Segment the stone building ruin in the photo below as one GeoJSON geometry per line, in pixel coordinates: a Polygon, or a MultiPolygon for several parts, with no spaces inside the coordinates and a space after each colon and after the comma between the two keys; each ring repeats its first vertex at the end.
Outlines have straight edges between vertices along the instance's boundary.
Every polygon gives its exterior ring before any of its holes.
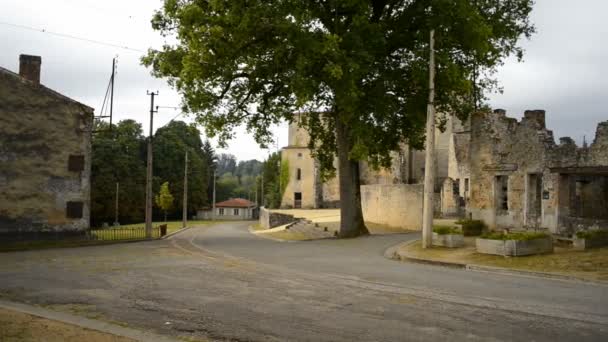
{"type": "Polygon", "coordinates": [[[0,67],[0,233],[7,233],[41,231],[75,231],[89,228],[91,150],[91,133],[93,118],[93,109],[58,93],[40,84],[40,72],[41,58],[37,56],[21,55],[19,75],[0,67]]]}
{"type": "Polygon", "coordinates": [[[595,139],[591,145],[578,147],[570,137],[563,137],[557,145],[551,132],[545,126],[545,110],[527,110],[521,121],[507,117],[505,110],[496,110],[491,113],[474,114],[471,118],[469,161],[471,191],[466,210],[472,218],[484,220],[491,228],[521,228],[547,230],[553,234],[568,235],[580,230],[593,229],[608,229],[608,121],[598,123],[595,139]]]}
{"type": "MultiPolygon", "coordinates": [[[[450,118],[444,132],[436,131],[436,161],[435,215],[442,217],[464,217],[483,220],[492,229],[521,229],[544,230],[554,234],[570,235],[577,231],[591,229],[608,229],[608,121],[599,123],[594,141],[588,146],[578,147],[570,137],[561,138],[559,144],[554,141],[553,133],[545,126],[545,110],[527,110],[521,121],[507,117],[505,110],[474,114],[465,122],[450,118]]],[[[373,170],[364,162],[360,163],[362,207],[364,218],[368,221],[409,229],[421,229],[424,164],[424,152],[410,149],[404,144],[400,150],[392,153],[393,165],[390,169],[373,170]]],[[[282,199],[282,208],[322,208],[339,206],[339,191],[337,178],[321,183],[317,165],[307,147],[309,137],[306,131],[298,126],[297,121],[289,125],[289,145],[282,150],[282,158],[288,160],[290,169],[290,180],[282,199]]]]}

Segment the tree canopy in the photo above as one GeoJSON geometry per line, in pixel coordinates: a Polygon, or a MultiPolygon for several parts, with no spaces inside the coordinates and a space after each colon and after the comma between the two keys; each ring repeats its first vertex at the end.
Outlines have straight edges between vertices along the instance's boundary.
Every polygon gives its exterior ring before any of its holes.
{"type": "Polygon", "coordinates": [[[165,45],[161,51],[150,50],[143,60],[156,76],[165,78],[182,93],[184,109],[196,114],[197,122],[204,126],[208,134],[219,136],[221,143],[233,136],[235,127],[244,124],[263,147],[272,141],[271,126],[283,120],[292,120],[295,112],[307,112],[301,123],[311,133],[310,149],[319,161],[325,177],[334,174],[333,163],[336,156],[339,162],[341,221],[341,236],[354,236],[366,232],[361,212],[357,161],[366,160],[374,165],[390,165],[390,152],[404,142],[421,147],[424,137],[425,112],[428,90],[428,39],[430,30],[435,29],[437,70],[435,104],[439,112],[466,117],[483,98],[483,92],[494,85],[492,74],[508,55],[522,57],[522,49],[517,44],[521,36],[528,37],[535,31],[529,20],[533,0],[312,0],[308,1],[294,0],[268,1],[258,0],[165,0],[163,8],[156,13],[152,21],[153,28],[177,40],[177,44],[165,45]]]}

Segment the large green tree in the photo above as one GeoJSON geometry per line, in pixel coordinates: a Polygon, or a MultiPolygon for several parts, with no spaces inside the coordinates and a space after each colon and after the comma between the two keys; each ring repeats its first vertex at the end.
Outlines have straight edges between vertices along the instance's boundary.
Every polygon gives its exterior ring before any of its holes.
{"type": "Polygon", "coordinates": [[[144,148],[145,142],[141,125],[133,120],[124,120],[111,127],[105,123],[98,123],[96,127],[97,133],[93,136],[92,145],[91,217],[93,226],[97,226],[104,222],[113,222],[115,217],[116,183],[119,183],[119,219],[122,223],[141,222],[144,217],[145,189],[145,169],[144,148]]]}
{"type": "Polygon", "coordinates": [[[428,39],[431,28],[436,31],[436,106],[439,112],[466,116],[474,107],[484,89],[492,84],[488,78],[505,57],[515,54],[521,58],[522,50],[516,43],[523,36],[530,36],[534,30],[529,19],[533,0],[242,0],[165,0],[163,8],[156,13],[152,21],[153,28],[176,40],[176,44],[166,45],[159,51],[151,50],[143,59],[144,64],[152,67],[154,75],[166,78],[183,96],[184,110],[194,113],[209,135],[219,135],[220,143],[232,137],[237,126],[244,124],[262,146],[272,142],[271,126],[283,120],[292,120],[295,112],[308,112],[301,124],[311,133],[310,147],[322,166],[324,177],[333,175],[333,159],[338,158],[341,217],[340,237],[349,237],[367,233],[361,211],[358,161],[366,160],[375,165],[390,165],[389,153],[404,141],[419,147],[423,140],[426,100],[428,92],[428,39]]]}
{"type": "Polygon", "coordinates": [[[194,126],[181,121],[174,121],[158,129],[154,136],[153,162],[155,182],[155,189],[160,189],[161,181],[168,181],[171,185],[174,194],[180,194],[175,197],[174,209],[169,211],[170,216],[177,217],[181,214],[183,198],[184,176],[185,155],[188,151],[188,213],[193,213],[197,210],[210,205],[207,190],[210,174],[209,156],[204,153],[204,145],[201,139],[199,130],[194,126]]]}

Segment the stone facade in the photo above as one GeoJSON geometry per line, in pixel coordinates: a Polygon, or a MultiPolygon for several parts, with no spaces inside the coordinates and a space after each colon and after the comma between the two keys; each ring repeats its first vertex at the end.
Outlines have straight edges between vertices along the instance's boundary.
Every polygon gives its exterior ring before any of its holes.
{"type": "MultiPolygon", "coordinates": [[[[282,159],[287,161],[289,166],[289,182],[283,195],[281,204],[281,208],[334,208],[339,207],[339,186],[338,177],[325,181],[321,180],[318,164],[312,156],[307,146],[310,138],[306,130],[299,126],[300,117],[296,115],[295,119],[289,126],[289,132],[288,145],[282,149],[282,159]]],[[[361,185],[370,185],[413,184],[422,183],[424,178],[425,152],[410,148],[407,144],[402,144],[400,150],[391,153],[392,163],[391,168],[375,170],[365,162],[359,163],[361,185]]],[[[437,178],[443,181],[448,175],[450,139],[452,132],[452,120],[449,120],[444,133],[437,129],[435,142],[437,157],[436,165],[437,178]]],[[[440,208],[440,203],[438,199],[436,208],[440,208]]],[[[337,160],[333,163],[337,167],[337,160]]],[[[440,186],[435,190],[439,191],[440,186]]]]}
{"type": "Polygon", "coordinates": [[[40,84],[40,57],[21,55],[20,75],[0,67],[0,233],[23,231],[66,231],[89,229],[90,203],[91,133],[93,118],[93,109],[66,97],[40,84]]]}
{"type": "Polygon", "coordinates": [[[497,110],[492,113],[479,113],[471,117],[469,161],[471,192],[467,210],[474,219],[482,219],[493,229],[511,228],[544,229],[556,234],[569,235],[579,230],[594,228],[608,228],[608,121],[599,124],[594,142],[589,146],[577,147],[571,138],[561,138],[559,144],[555,143],[552,132],[545,127],[545,112],[541,110],[526,111],[521,121],[507,117],[505,110],[497,110]]]}

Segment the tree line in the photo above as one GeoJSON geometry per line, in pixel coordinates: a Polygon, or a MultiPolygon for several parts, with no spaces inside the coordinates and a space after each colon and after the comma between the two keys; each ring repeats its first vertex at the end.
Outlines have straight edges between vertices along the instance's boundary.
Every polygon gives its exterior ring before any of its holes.
{"type": "MultiPolygon", "coordinates": [[[[213,176],[216,175],[216,202],[238,197],[245,198],[262,203],[262,197],[268,206],[276,207],[280,205],[278,183],[279,154],[275,153],[264,162],[256,160],[238,161],[233,154],[217,154],[210,141],[201,139],[201,133],[196,126],[180,121],[173,121],[156,131],[153,137],[153,188],[154,196],[158,196],[163,186],[163,201],[163,205],[156,203],[153,212],[154,220],[169,219],[181,219],[182,212],[185,154],[188,153],[188,216],[196,215],[197,210],[211,207],[213,198],[213,176]],[[173,197],[169,206],[167,198],[168,193],[173,197]],[[262,183],[266,184],[262,193],[262,183]]],[[[133,120],[124,120],[110,127],[108,123],[99,122],[92,140],[91,219],[92,226],[99,226],[105,223],[111,224],[115,220],[116,186],[118,182],[118,219],[121,224],[143,222],[145,214],[145,187],[146,177],[147,139],[143,133],[142,125],[133,120]]]]}

